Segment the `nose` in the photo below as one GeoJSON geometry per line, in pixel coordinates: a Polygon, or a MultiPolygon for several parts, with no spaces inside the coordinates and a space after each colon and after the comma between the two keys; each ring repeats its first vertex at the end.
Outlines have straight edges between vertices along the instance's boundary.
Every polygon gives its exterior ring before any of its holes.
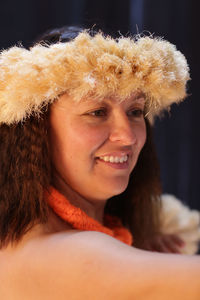
{"type": "Polygon", "coordinates": [[[111,124],[109,140],[113,142],[120,142],[120,144],[125,145],[132,145],[136,143],[137,139],[135,132],[134,126],[133,122],[131,122],[125,113],[120,113],[112,120],[111,124]]]}

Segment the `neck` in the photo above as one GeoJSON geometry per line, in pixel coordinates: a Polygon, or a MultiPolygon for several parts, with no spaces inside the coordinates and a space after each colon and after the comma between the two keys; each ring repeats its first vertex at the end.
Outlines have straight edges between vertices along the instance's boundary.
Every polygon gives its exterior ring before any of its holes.
{"type": "Polygon", "coordinates": [[[103,224],[104,206],[105,208],[106,200],[96,201],[98,200],[92,199],[87,199],[82,196],[70,187],[66,181],[56,172],[54,173],[53,182],[53,186],[68,199],[69,202],[75,206],[80,208],[82,210],[89,216],[97,221],[101,224],[103,224]]]}

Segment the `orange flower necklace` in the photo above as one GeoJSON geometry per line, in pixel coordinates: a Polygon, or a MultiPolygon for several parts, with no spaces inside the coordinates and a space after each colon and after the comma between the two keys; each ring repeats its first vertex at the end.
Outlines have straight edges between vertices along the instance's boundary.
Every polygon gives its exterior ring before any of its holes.
{"type": "Polygon", "coordinates": [[[45,198],[48,204],[59,217],[64,220],[69,224],[75,229],[90,231],[95,231],[102,232],[111,236],[129,245],[132,245],[133,241],[132,235],[130,231],[122,225],[121,221],[118,217],[105,214],[104,217],[104,226],[97,221],[90,217],[83,211],[79,208],[71,204],[66,197],[56,190],[55,188],[51,187],[50,189],[50,193],[46,192],[45,194],[45,198]]]}

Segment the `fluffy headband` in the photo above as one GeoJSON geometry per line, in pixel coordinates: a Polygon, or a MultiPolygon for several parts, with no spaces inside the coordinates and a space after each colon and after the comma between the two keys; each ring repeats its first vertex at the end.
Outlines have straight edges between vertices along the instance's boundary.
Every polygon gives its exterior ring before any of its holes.
{"type": "Polygon", "coordinates": [[[109,37],[105,37],[99,33],[92,37],[85,31],[77,36],[74,40],[66,43],[58,43],[50,46],[38,44],[29,50],[16,46],[1,52],[0,57],[0,123],[13,124],[24,120],[31,115],[35,114],[38,115],[43,107],[57,99],[60,94],[67,93],[73,97],[77,102],[84,97],[90,96],[96,100],[100,100],[106,97],[114,96],[121,101],[127,98],[135,91],[142,91],[146,96],[146,107],[149,112],[149,119],[159,114],[164,109],[168,108],[172,103],[181,101],[186,95],[186,83],[189,78],[189,69],[184,55],[177,51],[175,46],[168,42],[160,38],[144,37],[139,37],[134,39],[122,37],[116,40],[109,37]]]}

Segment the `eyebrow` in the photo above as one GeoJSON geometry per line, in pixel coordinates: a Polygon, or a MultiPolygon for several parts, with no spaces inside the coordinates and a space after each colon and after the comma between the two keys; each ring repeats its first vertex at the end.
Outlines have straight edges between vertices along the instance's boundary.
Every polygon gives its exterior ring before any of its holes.
{"type": "Polygon", "coordinates": [[[137,96],[132,99],[128,100],[127,102],[131,104],[138,103],[142,103],[142,105],[145,101],[146,100],[144,95],[142,94],[141,94],[137,96]]]}
{"type": "Polygon", "coordinates": [[[141,92],[142,93],[140,93],[133,99],[135,100],[143,98],[145,101],[145,94],[141,92]]]}
{"type": "MultiPolygon", "coordinates": [[[[145,102],[145,95],[142,93],[139,94],[135,97],[132,99],[128,100],[130,104],[135,103],[145,102]]],[[[107,106],[111,105],[110,104],[110,103],[104,99],[100,101],[94,101],[94,99],[90,99],[89,102],[84,102],[87,104],[97,104],[107,106]]],[[[110,98],[107,99],[112,101],[112,99],[108,99],[110,98]]],[[[125,101],[127,100],[124,100],[121,102],[125,101]]]]}
{"type": "Polygon", "coordinates": [[[137,98],[132,99],[133,103],[135,100],[136,102],[139,101],[144,100],[145,102],[145,97],[141,95],[142,96],[135,97],[137,98]]]}

